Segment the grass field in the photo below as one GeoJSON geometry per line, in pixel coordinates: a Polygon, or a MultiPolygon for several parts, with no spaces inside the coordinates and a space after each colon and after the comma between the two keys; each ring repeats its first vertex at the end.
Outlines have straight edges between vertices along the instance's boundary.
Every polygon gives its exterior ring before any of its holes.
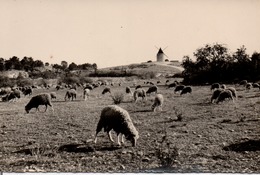
{"type": "MultiPolygon", "coordinates": [[[[154,94],[148,97],[146,101],[139,100],[136,104],[132,102],[132,97],[124,93],[127,85],[133,86],[133,82],[127,82],[120,86],[111,87],[112,93],[121,92],[125,94],[123,102],[118,105],[128,111],[140,135],[136,147],[131,147],[130,141],[121,147],[115,143],[111,143],[104,132],[99,133],[97,144],[93,145],[93,140],[97,123],[102,109],[113,102],[109,94],[100,96],[104,87],[98,87],[92,91],[89,99],[84,101],[82,96],[83,90],[78,88],[78,96],[76,101],[64,101],[65,89],[57,91],[53,89],[35,89],[33,95],[45,92],[56,91],[57,99],[53,100],[54,114],[50,108],[44,113],[45,107],[41,107],[39,112],[32,110],[29,114],[25,114],[24,107],[32,97],[22,97],[18,102],[0,102],[0,171],[9,172],[199,172],[260,173],[260,91],[255,89],[247,91],[242,87],[235,87],[238,91],[238,98],[235,102],[227,101],[220,104],[210,104],[211,93],[209,86],[194,86],[192,94],[182,95],[174,94],[173,89],[168,89],[163,85],[159,85],[159,92],[163,94],[165,100],[162,111],[152,112],[151,107],[153,102],[154,94]]],[[[117,140],[114,133],[114,140],[117,140]]],[[[143,80],[139,83],[143,85],[143,80]]]]}

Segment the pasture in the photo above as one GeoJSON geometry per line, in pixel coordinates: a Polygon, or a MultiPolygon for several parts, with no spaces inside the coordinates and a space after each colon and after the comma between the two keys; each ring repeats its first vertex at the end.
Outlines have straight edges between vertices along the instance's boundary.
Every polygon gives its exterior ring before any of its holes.
{"type": "MultiPolygon", "coordinates": [[[[0,102],[0,170],[4,172],[180,172],[185,173],[189,172],[240,173],[260,173],[260,91],[256,89],[246,90],[241,86],[236,86],[239,98],[234,102],[228,101],[218,104],[210,104],[211,93],[210,86],[192,86],[192,94],[186,94],[181,96],[172,89],[167,89],[163,83],[159,86],[159,93],[163,94],[164,100],[162,111],[151,112],[154,97],[154,93],[148,96],[146,101],[139,100],[133,104],[133,97],[125,93],[125,86],[132,86],[134,82],[127,82],[110,88],[112,93],[124,93],[124,99],[120,106],[128,111],[139,134],[136,147],[132,147],[129,141],[126,141],[124,146],[119,146],[115,143],[111,143],[103,131],[99,133],[96,146],[93,142],[96,127],[101,111],[105,106],[114,104],[110,94],[100,95],[105,86],[98,87],[91,91],[89,99],[84,102],[82,88],[77,89],[78,95],[76,101],[64,101],[66,88],[58,91],[54,88],[48,89],[34,89],[33,95],[45,92],[57,92],[57,99],[52,100],[54,111],[54,114],[50,108],[44,113],[45,106],[40,106],[40,113],[32,109],[29,114],[25,114],[24,107],[32,97],[22,97],[18,102],[0,102]]],[[[141,84],[146,91],[149,87],[141,81],[136,84],[141,84]]],[[[115,142],[117,137],[113,132],[115,142]]]]}

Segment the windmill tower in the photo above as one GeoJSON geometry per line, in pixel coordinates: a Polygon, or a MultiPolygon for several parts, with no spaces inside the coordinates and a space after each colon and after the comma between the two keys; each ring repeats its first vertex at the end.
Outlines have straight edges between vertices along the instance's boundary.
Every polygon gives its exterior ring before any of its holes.
{"type": "MultiPolygon", "coordinates": [[[[157,62],[164,62],[165,60],[164,56],[166,56],[168,59],[168,56],[162,51],[165,50],[167,48],[167,47],[163,49],[159,48],[159,50],[157,54],[157,62]]],[[[158,49],[157,46],[156,48],[158,49]]]]}

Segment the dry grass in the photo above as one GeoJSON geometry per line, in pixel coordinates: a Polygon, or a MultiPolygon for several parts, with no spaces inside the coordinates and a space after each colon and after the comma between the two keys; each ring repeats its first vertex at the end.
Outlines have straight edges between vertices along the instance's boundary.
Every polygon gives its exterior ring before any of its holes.
{"type": "MultiPolygon", "coordinates": [[[[25,115],[24,107],[30,98],[25,96],[19,102],[0,102],[1,107],[0,112],[0,170],[6,172],[137,172],[219,172],[260,173],[260,129],[259,104],[260,98],[258,90],[246,91],[239,87],[238,92],[239,99],[234,103],[229,101],[217,105],[209,103],[212,92],[209,86],[193,87],[192,94],[182,95],[174,94],[173,90],[167,89],[163,86],[159,86],[160,93],[164,95],[165,102],[162,111],[152,112],[151,107],[155,95],[148,96],[147,101],[132,102],[132,97],[125,94],[124,100],[119,105],[128,111],[140,135],[137,145],[134,149],[128,141],[125,146],[121,147],[109,142],[106,133],[100,132],[96,146],[92,143],[100,113],[103,107],[114,103],[109,95],[101,95],[103,86],[93,90],[88,100],[84,101],[82,96],[78,96],[76,101],[64,101],[65,90],[56,91],[58,99],[53,101],[54,115],[49,108],[46,113],[32,111],[25,115]]],[[[113,92],[124,92],[126,86],[131,86],[133,81],[119,86],[111,87],[113,92]]],[[[55,91],[54,89],[48,90],[34,90],[33,95],[46,91],[55,91]]],[[[80,89],[77,94],[82,94],[84,90],[80,89]]],[[[44,107],[39,110],[43,111],[44,107]]],[[[137,83],[142,84],[143,81],[137,83]]]]}

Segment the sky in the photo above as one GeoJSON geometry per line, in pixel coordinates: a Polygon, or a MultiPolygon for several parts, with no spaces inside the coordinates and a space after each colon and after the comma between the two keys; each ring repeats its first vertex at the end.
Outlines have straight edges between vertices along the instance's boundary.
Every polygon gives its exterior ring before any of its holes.
{"type": "Polygon", "coordinates": [[[230,52],[234,52],[243,45],[247,48],[247,52],[250,56],[255,51],[260,52],[260,0],[94,0],[0,0],[0,57],[7,59],[13,56],[17,56],[21,59],[25,56],[31,57],[35,60],[38,59],[51,64],[60,64],[63,60],[69,63],[73,62],[77,64],[89,63],[91,64],[96,63],[99,69],[100,68],[146,62],[149,60],[155,61],[158,48],[162,47],[169,60],[177,60],[182,61],[183,56],[188,55],[192,58],[194,52],[199,48],[209,44],[219,43],[224,45],[229,48],[230,52]]]}

